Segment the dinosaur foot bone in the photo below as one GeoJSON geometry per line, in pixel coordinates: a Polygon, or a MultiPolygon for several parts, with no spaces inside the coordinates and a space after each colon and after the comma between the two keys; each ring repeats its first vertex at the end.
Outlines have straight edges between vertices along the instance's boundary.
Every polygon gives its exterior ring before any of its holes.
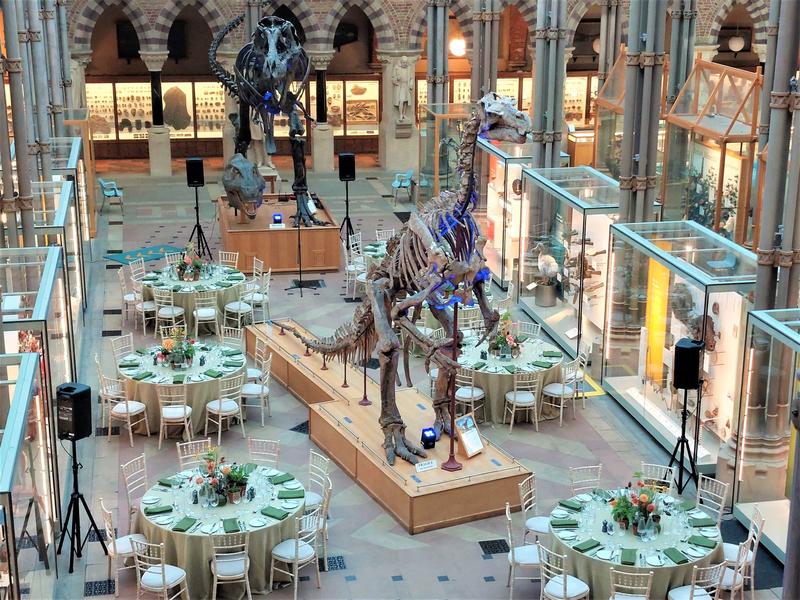
{"type": "Polygon", "coordinates": [[[416,464],[419,456],[426,459],[427,455],[423,449],[413,444],[406,439],[404,435],[406,427],[403,422],[386,424],[383,428],[385,436],[384,447],[388,464],[393,467],[396,457],[398,457],[412,464],[416,464]]]}
{"type": "Polygon", "coordinates": [[[438,442],[443,432],[451,436],[451,431],[450,427],[451,423],[451,419],[449,407],[449,400],[446,398],[441,401],[434,403],[434,409],[435,419],[433,425],[436,435],[436,439],[438,442]]]}

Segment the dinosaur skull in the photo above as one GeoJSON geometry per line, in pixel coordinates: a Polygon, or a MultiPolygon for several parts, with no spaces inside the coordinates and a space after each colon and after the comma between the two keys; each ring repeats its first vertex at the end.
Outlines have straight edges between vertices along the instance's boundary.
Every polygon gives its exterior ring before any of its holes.
{"type": "Polygon", "coordinates": [[[506,141],[516,143],[524,143],[532,127],[530,118],[528,114],[517,109],[514,98],[500,96],[494,92],[490,92],[478,101],[478,109],[482,124],[480,135],[488,139],[506,141]]]}
{"type": "Polygon", "coordinates": [[[222,181],[226,194],[229,206],[243,212],[250,220],[255,219],[257,209],[262,203],[262,195],[265,188],[265,183],[256,166],[241,154],[237,153],[231,159],[226,166],[223,174],[222,181]]]}

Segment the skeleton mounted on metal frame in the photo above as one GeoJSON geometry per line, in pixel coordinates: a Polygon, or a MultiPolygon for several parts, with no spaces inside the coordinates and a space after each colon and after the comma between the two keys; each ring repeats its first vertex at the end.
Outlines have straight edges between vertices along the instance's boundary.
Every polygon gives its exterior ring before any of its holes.
{"type": "Polygon", "coordinates": [[[293,192],[296,198],[297,212],[293,219],[307,226],[328,224],[315,218],[309,206],[314,204],[308,192],[305,161],[305,128],[302,120],[310,118],[302,103],[307,88],[310,69],[310,63],[292,23],[278,17],[268,16],[260,19],[250,41],[241,48],[235,61],[233,73],[228,72],[216,59],[217,51],[224,38],[244,22],[246,16],[240,15],[223,28],[214,38],[209,50],[209,61],[212,72],[220,80],[227,92],[237,99],[239,107],[238,118],[231,118],[236,128],[235,154],[226,168],[223,184],[227,193],[230,186],[232,193],[227,194],[229,203],[253,220],[261,201],[263,182],[256,194],[251,191],[255,188],[249,180],[259,172],[246,157],[251,142],[250,111],[254,111],[265,136],[268,154],[275,154],[274,121],[276,115],[283,114],[289,117],[289,132],[294,170],[293,192]],[[242,190],[249,190],[251,195],[243,194],[242,190]]]}
{"type": "Polygon", "coordinates": [[[276,321],[279,327],[293,332],[307,348],[328,357],[337,357],[345,362],[366,360],[377,350],[380,365],[381,411],[379,422],[384,434],[384,447],[388,464],[393,465],[397,456],[413,464],[426,453],[405,437],[406,426],[396,404],[395,392],[402,334],[406,335],[405,355],[408,384],[407,350],[409,339],[424,351],[426,370],[433,361],[440,369],[434,388],[433,401],[437,437],[444,431],[449,434],[450,413],[448,404],[458,363],[453,360],[454,335],[461,344],[462,335],[453,328],[452,304],[479,304],[485,328],[484,339],[493,333],[499,320],[499,313],[490,307],[483,286],[491,279],[483,251],[486,242],[473,216],[477,198],[473,169],[477,137],[523,143],[531,127],[529,116],[517,109],[513,100],[489,93],[477,103],[477,110],[464,125],[458,163],[459,191],[443,191],[418,214],[413,214],[400,231],[388,241],[386,257],[367,272],[366,297],[356,309],[353,319],[338,328],[333,336],[318,340],[305,337],[292,327],[276,321]],[[422,333],[415,324],[421,313],[423,303],[427,303],[432,315],[445,329],[445,338],[437,341],[422,333]]]}

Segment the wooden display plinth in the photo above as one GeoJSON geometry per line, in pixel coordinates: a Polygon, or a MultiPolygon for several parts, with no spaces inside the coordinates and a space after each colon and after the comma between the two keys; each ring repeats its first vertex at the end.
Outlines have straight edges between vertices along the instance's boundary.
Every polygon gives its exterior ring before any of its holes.
{"type": "MultiPolygon", "coordinates": [[[[312,440],[320,447],[371,496],[397,519],[412,534],[501,514],[508,500],[516,511],[519,507],[518,484],[530,474],[529,470],[484,438],[484,451],[468,460],[459,452],[458,459],[464,467],[458,472],[446,472],[439,467],[448,458],[449,440],[445,435],[433,450],[428,450],[428,459],[436,459],[437,468],[418,473],[413,465],[399,459],[390,467],[386,462],[382,445],[384,440],[378,422],[380,411],[380,386],[367,377],[367,396],[373,403],[369,406],[359,406],[363,393],[363,370],[348,366],[348,388],[342,388],[344,366],[338,362],[327,364],[327,370],[321,370],[323,362],[321,355],[305,356],[305,349],[297,338],[289,332],[281,336],[277,325],[248,326],[246,334],[247,353],[253,354],[256,336],[265,339],[272,354],[272,375],[309,407],[309,433],[312,440]]],[[[397,390],[397,403],[407,427],[407,438],[418,445],[422,428],[432,425],[433,417],[431,399],[416,390],[407,388],[397,390]]],[[[307,334],[305,330],[292,321],[287,322],[307,334]]]]}
{"type": "MultiPolygon", "coordinates": [[[[240,223],[240,216],[229,206],[225,195],[218,198],[217,203],[223,250],[239,252],[239,266],[243,271],[251,272],[254,256],[263,261],[265,270],[271,268],[273,272],[294,272],[298,270],[297,230],[292,227],[292,217],[296,211],[296,202],[278,202],[279,194],[264,194],[264,204],[258,209],[255,220],[245,219],[245,223],[240,223]],[[281,229],[270,228],[275,213],[281,214],[285,228],[281,229]]],[[[317,211],[316,218],[330,222],[329,226],[300,227],[300,241],[302,249],[302,269],[312,272],[340,270],[341,249],[338,223],[323,203],[322,209],[317,211]]]]}

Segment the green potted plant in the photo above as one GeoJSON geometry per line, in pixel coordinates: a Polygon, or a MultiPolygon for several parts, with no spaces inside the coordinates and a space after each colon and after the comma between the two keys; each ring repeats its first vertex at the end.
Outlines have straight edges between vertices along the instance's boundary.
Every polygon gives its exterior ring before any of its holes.
{"type": "Polygon", "coordinates": [[[241,500],[242,490],[246,487],[249,473],[246,469],[244,465],[235,465],[230,467],[228,472],[226,474],[228,486],[228,500],[236,505],[241,500]]]}
{"type": "Polygon", "coordinates": [[[621,530],[626,530],[634,523],[635,508],[631,501],[627,495],[621,495],[609,501],[612,507],[611,516],[621,530]]]}

